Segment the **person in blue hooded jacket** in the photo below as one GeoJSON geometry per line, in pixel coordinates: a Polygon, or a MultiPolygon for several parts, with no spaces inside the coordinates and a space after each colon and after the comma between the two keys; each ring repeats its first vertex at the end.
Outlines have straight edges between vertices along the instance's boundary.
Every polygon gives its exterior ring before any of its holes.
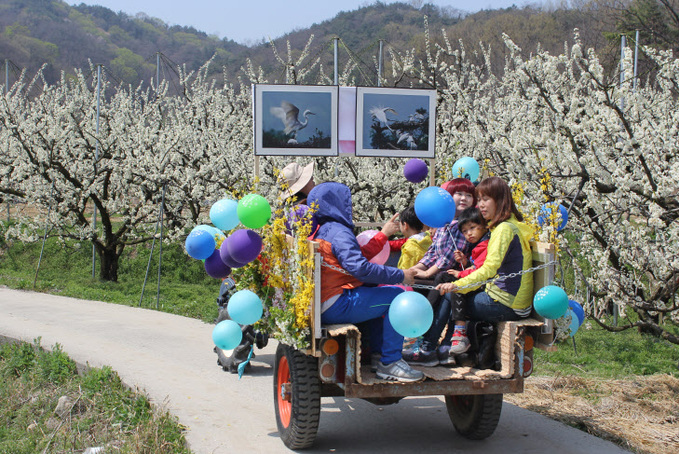
{"type": "Polygon", "coordinates": [[[377,287],[376,284],[386,284],[413,283],[415,271],[370,263],[362,253],[353,231],[351,192],[345,184],[329,182],[315,186],[308,195],[307,203],[314,209],[319,226],[313,238],[318,244],[325,265],[321,267],[321,321],[325,324],[370,322],[370,343],[374,357],[376,375],[383,379],[410,382],[424,380],[424,373],[412,369],[402,358],[401,352],[404,338],[394,330],[387,314],[392,301],[403,289],[390,286],[377,287]]]}

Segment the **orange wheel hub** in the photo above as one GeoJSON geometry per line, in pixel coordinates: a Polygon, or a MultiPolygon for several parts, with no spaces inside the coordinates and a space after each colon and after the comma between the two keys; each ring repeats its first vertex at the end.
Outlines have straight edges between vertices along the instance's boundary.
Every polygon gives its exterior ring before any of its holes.
{"type": "Polygon", "coordinates": [[[277,401],[279,414],[281,423],[286,427],[290,426],[292,403],[290,384],[290,370],[287,358],[284,356],[279,359],[277,378],[277,401]]]}

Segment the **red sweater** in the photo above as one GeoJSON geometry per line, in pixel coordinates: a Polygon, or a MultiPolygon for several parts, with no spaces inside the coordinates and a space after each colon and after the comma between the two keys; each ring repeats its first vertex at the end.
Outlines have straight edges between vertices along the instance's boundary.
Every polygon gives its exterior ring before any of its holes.
{"type": "Polygon", "coordinates": [[[458,279],[465,277],[475,271],[482,266],[485,261],[487,254],[488,240],[484,240],[477,244],[473,249],[471,253],[471,258],[473,263],[473,267],[470,267],[460,272],[458,279]]]}

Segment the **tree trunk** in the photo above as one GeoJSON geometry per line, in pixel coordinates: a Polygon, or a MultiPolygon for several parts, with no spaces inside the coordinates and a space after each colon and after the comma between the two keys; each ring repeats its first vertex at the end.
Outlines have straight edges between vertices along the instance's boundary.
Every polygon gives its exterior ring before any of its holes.
{"type": "Polygon", "coordinates": [[[118,278],[118,271],[120,255],[115,247],[111,249],[104,249],[99,251],[100,269],[100,280],[107,281],[117,282],[118,278]]]}

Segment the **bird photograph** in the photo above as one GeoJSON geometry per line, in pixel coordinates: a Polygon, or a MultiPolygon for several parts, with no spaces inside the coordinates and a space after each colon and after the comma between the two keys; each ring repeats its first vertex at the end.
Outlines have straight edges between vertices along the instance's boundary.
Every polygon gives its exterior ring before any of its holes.
{"type": "Polygon", "coordinates": [[[362,144],[364,149],[383,150],[428,150],[429,144],[429,96],[399,94],[396,90],[390,93],[363,93],[363,101],[362,132],[357,131],[357,135],[362,135],[362,144]]]}
{"type": "Polygon", "coordinates": [[[288,92],[277,92],[273,91],[264,93],[262,107],[262,120],[263,146],[273,148],[330,148],[331,129],[330,95],[326,93],[288,92]]]}

